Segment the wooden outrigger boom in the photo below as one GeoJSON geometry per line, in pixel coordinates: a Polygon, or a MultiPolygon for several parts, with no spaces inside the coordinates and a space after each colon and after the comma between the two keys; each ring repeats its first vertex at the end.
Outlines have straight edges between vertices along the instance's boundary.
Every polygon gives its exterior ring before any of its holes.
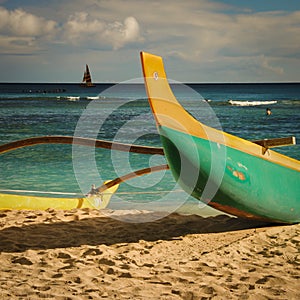
{"type": "Polygon", "coordinates": [[[110,149],[127,152],[131,152],[143,154],[151,154],[164,155],[163,149],[158,147],[153,147],[136,145],[113,142],[102,140],[90,138],[75,137],[71,136],[58,136],[42,136],[29,138],[16,141],[0,145],[0,154],[20,148],[42,144],[69,144],[85,146],[100,148],[110,149]]]}

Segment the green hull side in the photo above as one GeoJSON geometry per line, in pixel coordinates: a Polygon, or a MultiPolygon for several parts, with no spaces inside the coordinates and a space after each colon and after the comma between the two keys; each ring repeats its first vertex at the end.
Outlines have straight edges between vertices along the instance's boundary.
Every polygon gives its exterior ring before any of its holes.
{"type": "Polygon", "coordinates": [[[262,158],[250,155],[232,148],[221,145],[171,129],[160,125],[159,130],[166,157],[174,177],[182,187],[186,191],[196,198],[212,206],[229,213],[240,216],[251,216],[258,219],[287,223],[295,223],[300,222],[300,176],[299,172],[271,162],[262,158]]]}

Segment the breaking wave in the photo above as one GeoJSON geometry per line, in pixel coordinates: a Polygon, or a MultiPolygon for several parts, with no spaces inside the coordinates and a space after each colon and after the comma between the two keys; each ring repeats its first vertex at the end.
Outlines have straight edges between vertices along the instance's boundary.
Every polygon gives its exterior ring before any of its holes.
{"type": "Polygon", "coordinates": [[[233,100],[229,100],[228,103],[232,105],[239,106],[254,106],[265,105],[269,105],[276,104],[277,102],[276,100],[268,101],[243,101],[233,100]]]}

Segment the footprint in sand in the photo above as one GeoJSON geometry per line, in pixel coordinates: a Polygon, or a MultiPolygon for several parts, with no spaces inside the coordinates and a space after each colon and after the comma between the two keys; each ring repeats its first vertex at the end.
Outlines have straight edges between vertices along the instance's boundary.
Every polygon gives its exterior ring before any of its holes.
{"type": "Polygon", "coordinates": [[[99,265],[100,264],[111,266],[114,266],[115,264],[115,262],[111,260],[105,258],[101,258],[99,261],[99,265]]]}
{"type": "Polygon", "coordinates": [[[17,263],[23,265],[31,265],[33,264],[30,260],[25,257],[16,257],[12,259],[12,263],[17,263]]]}
{"type": "Polygon", "coordinates": [[[61,253],[58,253],[57,258],[62,259],[69,259],[72,257],[68,254],[63,252],[59,252],[61,253]]]}
{"type": "Polygon", "coordinates": [[[51,277],[54,278],[62,278],[63,276],[63,274],[62,273],[59,273],[55,274],[51,277]]]}
{"type": "Polygon", "coordinates": [[[93,248],[91,248],[87,250],[81,255],[85,258],[87,256],[97,256],[103,254],[103,251],[100,250],[95,248],[95,249],[93,248]]]}
{"type": "Polygon", "coordinates": [[[259,284],[264,284],[268,282],[270,278],[270,277],[274,277],[272,276],[265,276],[259,279],[254,283],[259,284]]]}

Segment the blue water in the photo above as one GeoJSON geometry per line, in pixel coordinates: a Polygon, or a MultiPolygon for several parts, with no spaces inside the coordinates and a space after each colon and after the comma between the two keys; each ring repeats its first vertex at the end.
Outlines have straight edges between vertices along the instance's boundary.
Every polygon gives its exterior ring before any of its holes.
{"type": "MultiPolygon", "coordinates": [[[[99,84],[94,88],[83,88],[76,84],[9,84],[1,83],[0,88],[0,144],[35,136],[54,135],[82,136],[142,145],[161,146],[143,84],[99,84]]],[[[249,140],[289,136],[294,135],[300,142],[300,83],[283,83],[281,84],[193,84],[187,85],[173,84],[172,88],[177,98],[189,112],[204,123],[249,140]],[[267,106],[272,110],[272,116],[265,116],[267,106]],[[236,105],[230,105],[229,100],[233,100],[236,105]]],[[[67,145],[40,145],[20,149],[0,155],[1,174],[0,179],[0,189],[66,192],[82,194],[89,191],[91,184],[101,185],[104,180],[111,179],[142,168],[166,163],[163,157],[134,154],[98,149],[67,145]]],[[[110,204],[110,208],[149,208],[145,203],[151,204],[151,208],[159,210],[172,205],[177,208],[184,203],[182,210],[199,209],[198,202],[187,196],[175,183],[170,172],[166,171],[138,178],[122,184],[110,204]]],[[[300,160],[299,145],[277,148],[276,151],[300,160]]]]}

